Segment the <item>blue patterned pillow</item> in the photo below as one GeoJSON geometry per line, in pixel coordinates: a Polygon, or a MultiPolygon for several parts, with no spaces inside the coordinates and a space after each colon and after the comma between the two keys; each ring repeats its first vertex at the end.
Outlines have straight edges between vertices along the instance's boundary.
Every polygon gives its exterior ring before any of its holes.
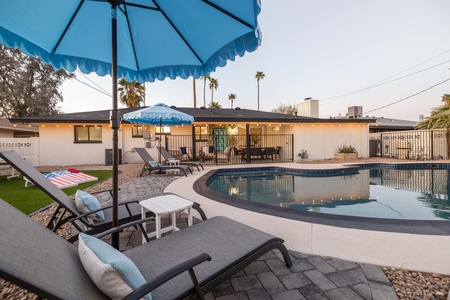
{"type": "Polygon", "coordinates": [[[182,155],[183,155],[187,154],[187,150],[186,147],[180,147],[180,151],[182,155]]]}
{"type": "MultiPolygon", "coordinates": [[[[102,241],[93,237],[80,232],[78,250],[80,259],[85,270],[91,279],[101,291],[112,299],[121,299],[145,283],[145,280],[139,270],[131,260],[119,251],[102,241]]],[[[151,300],[151,294],[149,293],[143,298],[151,300]]]]}

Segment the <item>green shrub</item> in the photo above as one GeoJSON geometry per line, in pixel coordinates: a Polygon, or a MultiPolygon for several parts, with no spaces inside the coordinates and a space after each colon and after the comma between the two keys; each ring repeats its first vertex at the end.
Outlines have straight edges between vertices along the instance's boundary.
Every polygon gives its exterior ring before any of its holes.
{"type": "Polygon", "coordinates": [[[356,153],[356,151],[355,147],[354,147],[350,145],[343,145],[338,148],[338,153],[347,153],[345,154],[352,153],[356,153]]]}

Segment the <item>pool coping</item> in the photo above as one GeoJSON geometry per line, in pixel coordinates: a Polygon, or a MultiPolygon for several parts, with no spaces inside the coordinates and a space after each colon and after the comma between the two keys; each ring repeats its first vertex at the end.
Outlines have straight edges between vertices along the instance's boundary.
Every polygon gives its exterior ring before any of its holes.
{"type": "MultiPolygon", "coordinates": [[[[289,210],[284,208],[251,202],[228,196],[213,191],[207,187],[207,180],[215,173],[221,170],[229,170],[229,168],[221,168],[209,171],[194,182],[193,187],[195,192],[211,200],[235,207],[250,211],[278,217],[311,223],[345,228],[387,232],[415,234],[450,236],[450,221],[442,220],[407,220],[380,218],[361,217],[351,216],[335,215],[323,213],[289,210]]],[[[364,165],[363,167],[376,167],[382,165],[394,165],[379,163],[369,164],[358,164],[344,165],[342,169],[350,169],[364,165]]],[[[410,166],[420,165],[419,164],[407,164],[410,166]]],[[[307,171],[311,171],[310,169],[302,169],[307,171]]],[[[319,168],[314,171],[321,171],[319,168]]],[[[247,169],[252,167],[247,167],[242,169],[247,169]]],[[[278,169],[284,167],[274,167],[278,169]]]]}

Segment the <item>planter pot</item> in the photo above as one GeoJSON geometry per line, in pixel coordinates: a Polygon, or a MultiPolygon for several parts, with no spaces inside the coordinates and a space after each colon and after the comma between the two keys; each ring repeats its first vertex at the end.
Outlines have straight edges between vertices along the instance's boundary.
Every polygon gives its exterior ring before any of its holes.
{"type": "Polygon", "coordinates": [[[338,160],[354,160],[358,159],[358,153],[336,153],[335,155],[335,159],[338,160]]]}

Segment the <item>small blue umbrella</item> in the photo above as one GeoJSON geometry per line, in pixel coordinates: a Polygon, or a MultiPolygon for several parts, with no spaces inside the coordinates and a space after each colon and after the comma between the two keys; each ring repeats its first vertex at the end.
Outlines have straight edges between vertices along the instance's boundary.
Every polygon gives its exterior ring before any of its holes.
{"type": "MultiPolygon", "coordinates": [[[[194,123],[194,118],[191,116],[182,112],[180,112],[171,108],[167,105],[163,103],[158,103],[154,105],[154,106],[138,110],[133,112],[127,113],[123,115],[122,119],[135,124],[143,124],[159,126],[160,130],[159,143],[161,147],[161,132],[162,126],[190,125],[194,123]]],[[[161,162],[161,152],[159,152],[159,162],[161,162]]]]}
{"type": "MultiPolygon", "coordinates": [[[[108,74],[112,75],[112,101],[111,120],[113,152],[113,219],[112,226],[118,226],[118,136],[119,122],[117,92],[117,78],[122,77],[129,81],[136,80],[140,82],[162,80],[168,77],[172,79],[205,76],[219,67],[225,66],[227,62],[254,50],[260,45],[261,39],[257,18],[260,11],[260,0],[38,0],[2,1],[0,9],[0,44],[12,48],[17,48],[27,55],[40,57],[43,62],[52,64],[57,69],[64,68],[69,71],[79,70],[84,73],[94,72],[101,76],[108,74]]],[[[118,233],[112,236],[112,243],[117,249],[119,245],[118,233]]]]}
{"type": "Polygon", "coordinates": [[[159,126],[191,125],[194,121],[193,117],[189,115],[171,108],[167,105],[163,103],[158,103],[151,107],[141,109],[133,112],[127,113],[123,115],[122,119],[135,124],[143,124],[159,126]]]}

